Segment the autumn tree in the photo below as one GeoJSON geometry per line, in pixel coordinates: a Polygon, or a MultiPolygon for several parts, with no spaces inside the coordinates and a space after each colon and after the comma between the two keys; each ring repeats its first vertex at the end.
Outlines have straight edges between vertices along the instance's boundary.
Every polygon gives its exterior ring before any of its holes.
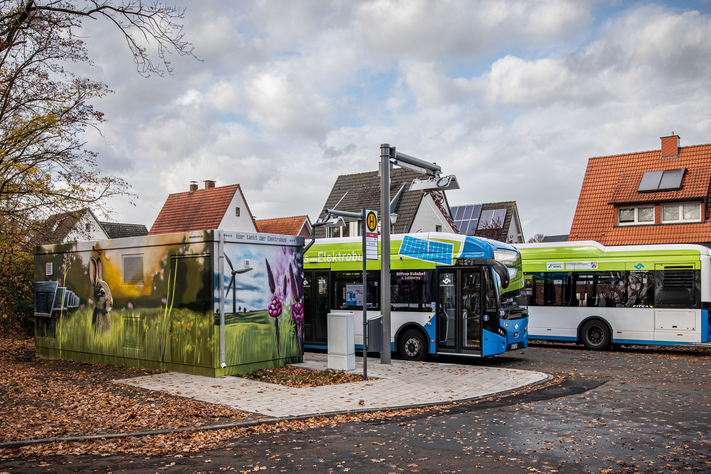
{"type": "Polygon", "coordinates": [[[540,233],[537,233],[532,237],[528,239],[527,243],[538,243],[543,242],[544,237],[545,238],[544,234],[540,233]]]}
{"type": "Polygon", "coordinates": [[[0,245],[0,314],[5,321],[14,296],[5,291],[9,286],[22,287],[10,281],[17,266],[18,252],[29,252],[34,241],[28,236],[36,236],[43,231],[41,224],[48,216],[89,206],[98,211],[106,211],[106,198],[117,195],[132,196],[129,186],[120,178],[103,175],[96,165],[96,152],[86,149],[81,135],[89,128],[99,129],[104,116],[88,102],[110,92],[106,84],[73,74],[69,68],[74,63],[90,63],[85,44],[78,35],[82,21],[103,21],[122,34],[133,57],[139,74],[147,76],[173,72],[167,54],[192,55],[192,46],[184,41],[182,27],[178,22],[183,18],[184,10],[155,3],[147,4],[140,0],[127,0],[117,5],[113,0],[0,0],[0,230],[2,234],[0,245]]]}

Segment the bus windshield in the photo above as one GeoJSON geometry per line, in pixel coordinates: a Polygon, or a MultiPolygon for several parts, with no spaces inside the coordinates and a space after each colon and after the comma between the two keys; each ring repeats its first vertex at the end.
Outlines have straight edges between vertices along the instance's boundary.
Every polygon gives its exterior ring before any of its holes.
{"type": "MultiPolygon", "coordinates": [[[[528,299],[525,290],[519,279],[519,281],[514,281],[507,289],[499,291],[503,291],[500,296],[502,313],[500,319],[508,320],[521,319],[528,317],[528,299]]],[[[500,279],[496,273],[495,276],[498,284],[500,279]]]]}

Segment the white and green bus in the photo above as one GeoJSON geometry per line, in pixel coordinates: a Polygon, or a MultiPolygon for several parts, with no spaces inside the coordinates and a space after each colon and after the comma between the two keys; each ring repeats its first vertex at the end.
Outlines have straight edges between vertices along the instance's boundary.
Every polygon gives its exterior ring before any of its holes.
{"type": "MultiPolygon", "coordinates": [[[[477,357],[484,357],[527,346],[527,311],[523,289],[520,253],[510,245],[485,239],[454,234],[434,233],[391,235],[391,347],[402,359],[421,360],[428,354],[453,354],[477,357]]],[[[380,316],[380,260],[369,261],[367,265],[367,292],[362,291],[362,240],[358,237],[316,240],[304,256],[304,342],[306,348],[327,349],[327,313],[354,312],[356,348],[362,349],[363,339],[362,315],[363,302],[367,304],[370,318],[380,316]]]]}
{"type": "Polygon", "coordinates": [[[522,255],[524,276],[530,316],[529,338],[553,341],[570,341],[584,344],[587,349],[602,350],[613,344],[669,345],[703,343],[711,341],[711,324],[709,313],[711,305],[711,249],[703,246],[679,244],[620,246],[605,246],[592,241],[554,243],[516,244],[522,255]]]}

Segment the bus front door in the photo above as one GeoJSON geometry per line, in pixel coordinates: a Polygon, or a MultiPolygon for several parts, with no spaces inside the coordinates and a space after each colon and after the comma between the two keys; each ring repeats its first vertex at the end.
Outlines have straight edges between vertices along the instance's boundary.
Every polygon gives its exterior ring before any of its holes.
{"type": "Polygon", "coordinates": [[[482,293],[482,268],[468,268],[464,269],[440,270],[438,274],[437,319],[437,353],[458,353],[476,355],[481,355],[482,325],[482,304],[488,296],[482,293]]]}
{"type": "Polygon", "coordinates": [[[303,325],[304,335],[304,345],[308,348],[319,348],[326,347],[327,341],[327,316],[329,311],[328,284],[329,273],[316,271],[304,271],[304,321],[303,325]]]}

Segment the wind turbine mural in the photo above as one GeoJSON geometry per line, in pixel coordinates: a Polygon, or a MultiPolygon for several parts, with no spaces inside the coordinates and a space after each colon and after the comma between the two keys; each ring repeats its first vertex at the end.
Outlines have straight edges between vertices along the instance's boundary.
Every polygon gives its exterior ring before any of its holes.
{"type": "Polygon", "coordinates": [[[230,287],[232,287],[233,316],[236,315],[236,284],[235,275],[245,273],[252,270],[252,268],[248,267],[236,270],[234,268],[228,256],[225,253],[225,258],[231,270],[231,278],[228,285],[227,292],[229,295],[230,287]]]}

